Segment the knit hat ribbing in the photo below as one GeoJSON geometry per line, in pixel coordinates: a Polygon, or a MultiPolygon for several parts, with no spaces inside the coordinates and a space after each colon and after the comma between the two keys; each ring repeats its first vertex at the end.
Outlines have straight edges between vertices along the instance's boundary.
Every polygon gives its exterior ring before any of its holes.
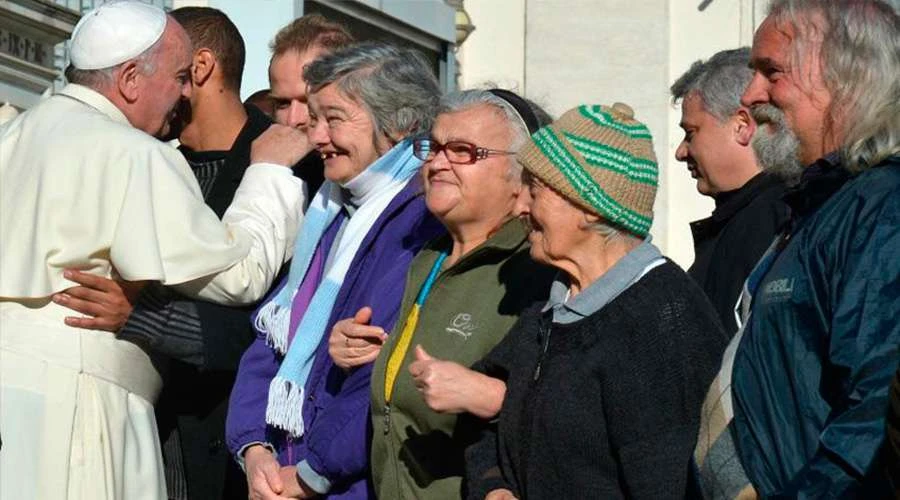
{"type": "Polygon", "coordinates": [[[540,129],[520,151],[517,158],[524,168],[560,193],[570,201],[640,237],[647,236],[653,220],[653,205],[658,183],[658,170],[649,129],[634,118],[631,108],[620,102],[610,107],[599,105],[583,105],[568,111],[552,124],[540,129]]]}

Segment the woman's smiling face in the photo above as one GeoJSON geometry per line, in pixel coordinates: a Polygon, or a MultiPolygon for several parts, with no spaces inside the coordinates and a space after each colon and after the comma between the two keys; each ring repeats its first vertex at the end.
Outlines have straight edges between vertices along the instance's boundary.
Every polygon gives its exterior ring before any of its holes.
{"type": "Polygon", "coordinates": [[[570,257],[571,251],[592,236],[591,231],[586,229],[587,213],[571,203],[553,189],[534,176],[527,173],[524,177],[529,189],[530,199],[519,217],[527,217],[530,228],[529,237],[531,257],[538,262],[553,265],[570,257]]]}
{"type": "MultiPolygon", "coordinates": [[[[422,169],[426,196],[426,203],[430,211],[446,225],[458,225],[487,220],[502,220],[511,215],[517,196],[522,188],[519,175],[512,176],[510,170],[515,158],[511,155],[498,155],[480,159],[471,164],[450,164],[445,152],[441,151],[425,164],[422,169]]],[[[432,139],[442,144],[459,141],[490,149],[503,150],[509,149],[513,133],[506,118],[497,110],[486,104],[479,104],[456,111],[441,113],[436,119],[431,132],[432,139]]]]}
{"type": "Polygon", "coordinates": [[[309,95],[310,121],[308,131],[309,139],[322,156],[325,165],[324,174],[327,179],[340,184],[350,181],[391,148],[389,141],[380,134],[376,137],[374,121],[365,107],[359,102],[343,94],[334,82],[309,95]]]}

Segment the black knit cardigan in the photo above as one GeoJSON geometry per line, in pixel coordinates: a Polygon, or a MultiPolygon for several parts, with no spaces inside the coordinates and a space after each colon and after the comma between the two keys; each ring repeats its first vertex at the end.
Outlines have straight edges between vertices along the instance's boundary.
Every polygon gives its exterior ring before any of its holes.
{"type": "Polygon", "coordinates": [[[507,381],[508,389],[495,432],[488,431],[467,452],[467,496],[482,499],[486,492],[502,486],[510,489],[520,498],[684,498],[691,456],[698,431],[700,408],[727,341],[717,315],[699,287],[677,266],[670,261],[654,269],[597,312],[572,324],[556,324],[536,306],[525,312],[507,337],[476,368],[507,381]]]}

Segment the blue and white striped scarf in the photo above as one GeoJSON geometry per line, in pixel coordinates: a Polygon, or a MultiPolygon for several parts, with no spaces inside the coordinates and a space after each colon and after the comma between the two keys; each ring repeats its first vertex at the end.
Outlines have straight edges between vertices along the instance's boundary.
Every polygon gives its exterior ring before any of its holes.
{"type": "Polygon", "coordinates": [[[360,206],[346,223],[339,239],[331,249],[322,280],[316,289],[289,345],[289,329],[293,299],[309,269],[315,251],[326,230],[341,211],[343,199],[340,186],[327,180],[312,200],[302,227],[297,237],[287,283],[272,299],[261,307],[256,318],[255,328],[267,335],[267,343],[278,352],[287,354],[269,388],[266,420],[268,424],[286,431],[293,437],[301,436],[304,431],[302,412],[305,384],[310,373],[317,348],[323,336],[337,296],[349,267],[366,235],[389,203],[403,188],[411,177],[418,172],[422,164],[413,154],[412,141],[408,139],[399,143],[373,163],[362,173],[371,187],[360,201],[360,206]]]}

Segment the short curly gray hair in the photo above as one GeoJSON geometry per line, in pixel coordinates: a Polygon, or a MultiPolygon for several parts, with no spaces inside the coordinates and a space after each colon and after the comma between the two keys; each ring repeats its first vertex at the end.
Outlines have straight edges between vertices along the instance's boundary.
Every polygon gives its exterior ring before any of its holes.
{"type": "Polygon", "coordinates": [[[376,132],[394,137],[403,137],[422,134],[430,130],[438,108],[440,90],[437,82],[429,67],[418,53],[412,50],[399,48],[382,42],[369,42],[345,48],[319,58],[307,66],[303,74],[311,94],[332,83],[346,96],[362,104],[372,117],[376,132]]]}

